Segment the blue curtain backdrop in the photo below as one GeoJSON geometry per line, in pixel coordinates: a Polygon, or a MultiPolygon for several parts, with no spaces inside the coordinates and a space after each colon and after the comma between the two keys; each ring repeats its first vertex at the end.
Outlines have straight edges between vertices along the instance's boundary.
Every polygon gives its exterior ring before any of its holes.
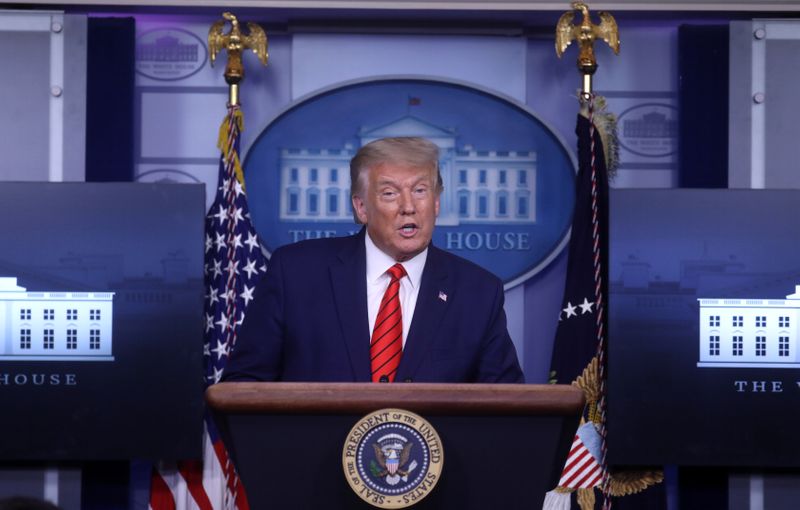
{"type": "Polygon", "coordinates": [[[134,114],[135,56],[135,18],[96,18],[90,17],[88,21],[86,143],[86,182],[132,181],[134,174],[134,114]]]}

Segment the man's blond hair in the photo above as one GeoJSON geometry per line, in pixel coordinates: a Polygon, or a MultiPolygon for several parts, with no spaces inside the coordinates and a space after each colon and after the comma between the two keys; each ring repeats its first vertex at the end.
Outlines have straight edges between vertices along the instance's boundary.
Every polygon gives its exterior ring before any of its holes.
{"type": "MultiPolygon", "coordinates": [[[[391,163],[414,168],[429,169],[436,186],[436,193],[440,194],[443,190],[443,183],[439,168],[439,147],[432,142],[422,137],[394,137],[375,140],[361,147],[350,162],[351,197],[361,196],[366,186],[367,176],[369,170],[382,164],[391,163]]],[[[353,215],[355,223],[360,223],[354,208],[353,215]]]]}

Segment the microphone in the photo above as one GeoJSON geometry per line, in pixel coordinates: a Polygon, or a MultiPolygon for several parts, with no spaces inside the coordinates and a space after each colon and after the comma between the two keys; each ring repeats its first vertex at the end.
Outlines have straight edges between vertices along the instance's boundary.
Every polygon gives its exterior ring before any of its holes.
{"type": "Polygon", "coordinates": [[[388,383],[389,381],[389,379],[387,375],[383,375],[379,378],[379,382],[382,383],[388,383]]]}

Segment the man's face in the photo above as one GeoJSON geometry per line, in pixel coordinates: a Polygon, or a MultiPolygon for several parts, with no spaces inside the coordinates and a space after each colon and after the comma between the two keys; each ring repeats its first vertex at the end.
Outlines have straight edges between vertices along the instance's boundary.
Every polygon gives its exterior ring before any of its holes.
{"type": "Polygon", "coordinates": [[[436,218],[439,212],[440,202],[433,175],[430,170],[389,163],[385,163],[368,170],[366,182],[361,194],[352,198],[353,206],[359,220],[367,226],[368,234],[378,248],[400,262],[407,260],[423,251],[430,243],[436,218]]]}

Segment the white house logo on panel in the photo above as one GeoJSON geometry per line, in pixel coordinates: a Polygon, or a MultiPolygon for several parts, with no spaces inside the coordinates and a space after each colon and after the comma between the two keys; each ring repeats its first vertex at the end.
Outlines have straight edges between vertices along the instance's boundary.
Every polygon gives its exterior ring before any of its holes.
{"type": "Polygon", "coordinates": [[[172,81],[181,80],[193,75],[202,69],[207,59],[207,54],[204,42],[196,34],[180,28],[171,27],[155,29],[145,32],[137,36],[136,45],[136,72],[149,78],[161,81],[172,81]]]}
{"type": "Polygon", "coordinates": [[[783,299],[715,299],[699,298],[700,353],[698,367],[792,368],[800,368],[800,354],[798,350],[798,321],[800,317],[800,284],[794,293],[783,299]]]}
{"type": "Polygon", "coordinates": [[[678,129],[677,108],[669,104],[646,103],[634,106],[624,111],[619,115],[620,137],[620,143],[627,150],[638,156],[653,158],[663,157],[674,153],[677,148],[678,129]]]}
{"type": "Polygon", "coordinates": [[[0,361],[29,361],[34,360],[57,361],[113,361],[112,346],[113,292],[44,292],[30,291],[18,285],[16,277],[0,277],[0,338],[0,361]]]}

